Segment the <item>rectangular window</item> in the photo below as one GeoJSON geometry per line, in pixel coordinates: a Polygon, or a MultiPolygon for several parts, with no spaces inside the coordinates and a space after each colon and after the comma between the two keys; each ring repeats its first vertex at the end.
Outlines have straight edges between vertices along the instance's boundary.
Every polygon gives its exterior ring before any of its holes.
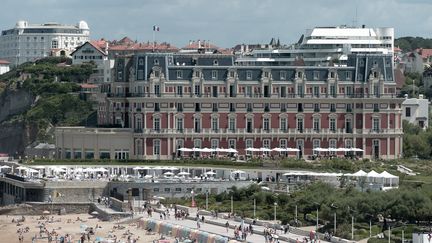
{"type": "Polygon", "coordinates": [[[197,117],[195,118],[194,119],[194,129],[195,133],[198,133],[202,131],[200,131],[201,129],[201,119],[197,117]]]}
{"type": "Polygon", "coordinates": [[[281,119],[280,117],[280,130],[284,132],[288,131],[287,130],[287,118],[282,117],[281,119]]]}
{"type": "Polygon", "coordinates": [[[334,118],[330,118],[329,124],[329,128],[331,132],[336,132],[336,119],[334,118]]]}
{"type": "Polygon", "coordinates": [[[176,123],[177,131],[182,132],[183,132],[183,123],[184,125],[183,119],[182,117],[178,117],[176,123]]]}
{"type": "Polygon", "coordinates": [[[380,122],[379,118],[373,118],[373,131],[375,132],[379,132],[380,128],[379,123],[380,122]]]}
{"type": "Polygon", "coordinates": [[[182,79],[183,77],[183,72],[181,70],[177,70],[176,73],[177,80],[178,79],[182,79]]]}
{"type": "Polygon", "coordinates": [[[313,74],[313,78],[314,80],[318,80],[319,78],[319,71],[314,71],[313,74]]]}
{"type": "Polygon", "coordinates": [[[345,73],[345,77],[347,81],[350,81],[351,79],[351,72],[350,71],[346,71],[345,73]]]}
{"type": "Polygon", "coordinates": [[[201,108],[200,103],[195,103],[195,112],[201,112],[201,108]]]}
{"type": "Polygon", "coordinates": [[[154,103],[154,112],[160,112],[160,104],[158,103],[154,103]]]}
{"type": "Polygon", "coordinates": [[[230,71],[229,74],[230,78],[234,78],[235,76],[235,72],[234,71],[230,71]]]}
{"type": "Polygon", "coordinates": [[[229,103],[229,111],[231,112],[235,112],[235,104],[233,103],[229,103]]]}
{"type": "Polygon", "coordinates": [[[247,106],[247,110],[246,108],[247,112],[253,112],[252,103],[248,103],[246,104],[247,106]]]}
{"type": "Polygon", "coordinates": [[[318,139],[314,139],[313,142],[313,153],[316,154],[319,152],[314,149],[320,148],[320,140],[318,139]]]}
{"type": "Polygon", "coordinates": [[[287,91],[285,90],[287,90],[285,86],[281,86],[283,87],[280,87],[280,97],[284,97],[283,98],[287,97],[287,91]]]}
{"type": "Polygon", "coordinates": [[[144,78],[144,74],[143,70],[138,70],[137,80],[138,79],[139,80],[143,80],[144,78]]]}
{"type": "Polygon", "coordinates": [[[303,118],[297,118],[297,129],[301,134],[303,131],[304,127],[303,122],[303,118]]]}
{"type": "Polygon", "coordinates": [[[212,139],[211,142],[211,148],[214,149],[219,148],[219,140],[217,139],[212,139]]]}
{"type": "Polygon", "coordinates": [[[214,69],[211,73],[211,77],[214,81],[215,80],[218,78],[217,73],[216,69],[215,71],[214,69]]]}
{"type": "Polygon", "coordinates": [[[194,88],[194,92],[195,96],[200,96],[201,94],[201,86],[199,85],[195,85],[194,88]]]}
{"type": "Polygon", "coordinates": [[[406,107],[405,114],[406,117],[411,117],[411,108],[410,107],[406,107]]]}
{"type": "Polygon", "coordinates": [[[298,85],[297,88],[297,95],[301,97],[305,96],[304,95],[304,92],[303,85],[298,85]]]}
{"type": "Polygon", "coordinates": [[[236,140],[234,139],[230,139],[229,138],[228,143],[229,148],[234,148],[235,150],[236,146],[236,140]]]}
{"type": "Polygon", "coordinates": [[[332,97],[336,97],[336,86],[334,85],[330,85],[330,96],[332,97]]]}
{"type": "Polygon", "coordinates": [[[217,132],[219,129],[218,117],[212,117],[212,121],[211,125],[212,131],[217,132]]]}
{"type": "Polygon", "coordinates": [[[252,86],[246,86],[246,96],[248,97],[252,97],[252,86]]]}
{"type": "Polygon", "coordinates": [[[313,89],[313,93],[314,97],[319,97],[320,93],[320,87],[318,86],[314,86],[313,89]]]}
{"type": "Polygon", "coordinates": [[[156,155],[160,155],[160,141],[159,139],[155,139],[154,141],[153,139],[153,154],[156,155]]]}
{"type": "Polygon", "coordinates": [[[246,79],[248,80],[252,80],[252,72],[250,71],[246,71],[246,79]]]}
{"type": "Polygon", "coordinates": [[[236,125],[235,127],[235,125],[236,121],[235,123],[235,119],[234,117],[230,117],[229,120],[229,128],[230,132],[234,132],[235,130],[236,125]]]}
{"type": "Polygon", "coordinates": [[[267,131],[267,133],[270,129],[270,122],[269,118],[264,118],[263,121],[263,127],[264,131],[267,131]]]}
{"type": "Polygon", "coordinates": [[[353,92],[352,91],[352,87],[350,86],[346,86],[345,88],[346,94],[348,97],[352,96],[353,92]]]}
{"type": "Polygon", "coordinates": [[[286,104],[285,103],[281,103],[280,105],[281,109],[281,112],[286,112],[287,111],[286,104]]]}
{"type": "Polygon", "coordinates": [[[314,112],[320,112],[320,104],[314,104],[314,112]]]}
{"type": "Polygon", "coordinates": [[[153,127],[155,131],[160,131],[160,118],[154,118],[154,120],[153,127]]]}
{"type": "Polygon", "coordinates": [[[183,104],[181,103],[177,103],[177,112],[183,112],[183,104]]]}
{"type": "Polygon", "coordinates": [[[156,96],[160,97],[160,93],[161,95],[160,90],[160,85],[154,85],[154,92],[156,96]]]}
{"type": "MultiPolygon", "coordinates": [[[[251,139],[246,139],[245,144],[247,149],[248,148],[253,148],[253,140],[251,139]]],[[[246,150],[247,155],[252,155],[252,151],[250,151],[246,150]]]]}
{"type": "Polygon", "coordinates": [[[320,130],[320,119],[318,118],[313,118],[313,128],[315,132],[319,132],[320,130]]]}
{"type": "Polygon", "coordinates": [[[280,71],[280,80],[286,80],[287,75],[286,71],[280,71]]]}
{"type": "Polygon", "coordinates": [[[336,104],[332,103],[331,105],[330,103],[330,112],[336,112],[336,104]]]}
{"type": "Polygon", "coordinates": [[[212,103],[212,112],[218,112],[218,104],[216,103],[212,103]]]}

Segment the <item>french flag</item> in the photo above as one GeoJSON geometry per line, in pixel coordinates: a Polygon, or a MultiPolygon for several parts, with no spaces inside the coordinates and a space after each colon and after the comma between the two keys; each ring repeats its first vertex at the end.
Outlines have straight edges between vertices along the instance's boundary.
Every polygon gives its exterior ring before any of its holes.
{"type": "Polygon", "coordinates": [[[159,33],[159,26],[154,25],[153,27],[153,31],[158,31],[159,33]]]}

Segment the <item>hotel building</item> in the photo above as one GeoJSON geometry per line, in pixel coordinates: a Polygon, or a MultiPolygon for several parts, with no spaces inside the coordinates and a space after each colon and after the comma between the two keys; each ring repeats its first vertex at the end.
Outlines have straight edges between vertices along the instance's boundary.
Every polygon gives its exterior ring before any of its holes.
{"type": "Polygon", "coordinates": [[[0,58],[9,61],[13,67],[25,62],[34,61],[41,58],[49,56],[67,56],[79,46],[88,41],[90,33],[89,27],[85,21],[81,21],[76,25],[64,25],[56,23],[34,24],[30,24],[26,21],[18,21],[14,28],[2,31],[0,37],[0,58]]]}
{"type": "Polygon", "coordinates": [[[392,54],[348,54],[345,66],[276,66],[260,65],[248,66],[236,65],[235,56],[230,54],[214,54],[202,51],[195,53],[142,53],[116,57],[113,72],[111,91],[103,102],[99,102],[98,115],[99,128],[71,127],[58,127],[55,134],[58,158],[69,159],[96,158],[127,159],[172,159],[182,154],[177,150],[182,147],[236,148],[241,156],[245,155],[247,147],[266,148],[284,147],[297,148],[301,151],[291,155],[306,158],[314,154],[313,148],[326,148],[355,147],[365,150],[361,155],[365,158],[395,159],[402,154],[401,98],[396,98],[396,84],[394,80],[392,54]]]}

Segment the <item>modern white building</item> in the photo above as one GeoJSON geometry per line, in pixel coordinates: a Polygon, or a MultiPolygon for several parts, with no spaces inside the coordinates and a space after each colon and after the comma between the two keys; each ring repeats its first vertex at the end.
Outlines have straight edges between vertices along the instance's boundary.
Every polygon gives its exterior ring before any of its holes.
{"type": "Polygon", "coordinates": [[[269,65],[274,66],[291,65],[295,64],[298,59],[302,59],[305,66],[327,66],[331,64],[346,66],[349,54],[393,54],[394,38],[394,28],[367,28],[364,26],[360,28],[356,27],[339,26],[335,27],[318,27],[308,30],[302,35],[297,43],[288,47],[277,45],[270,45],[264,49],[254,49],[244,53],[241,57],[236,60],[236,64],[249,66],[256,65],[269,65]]]}
{"type": "Polygon", "coordinates": [[[9,71],[10,69],[9,65],[11,64],[8,61],[4,60],[0,60],[0,75],[9,71]]]}
{"type": "Polygon", "coordinates": [[[71,53],[72,60],[72,64],[75,65],[92,62],[96,65],[96,72],[89,77],[89,83],[99,84],[104,83],[110,82],[111,70],[114,65],[114,60],[110,60],[108,57],[108,42],[103,40],[98,41],[87,41],[82,45],[78,47],[75,51],[71,53]]]}
{"type": "Polygon", "coordinates": [[[408,99],[406,94],[406,98],[404,102],[403,100],[402,107],[402,119],[419,126],[425,130],[428,126],[429,120],[429,103],[428,99],[423,99],[423,95],[419,95],[419,98],[412,98],[408,99]]]}
{"type": "Polygon", "coordinates": [[[79,46],[89,40],[90,31],[86,21],[81,21],[75,25],[65,25],[57,23],[31,24],[26,21],[18,21],[14,28],[2,31],[0,37],[0,59],[4,59],[10,62],[12,66],[16,66],[25,62],[32,61],[45,57],[53,55],[60,55],[67,56],[79,46]]]}

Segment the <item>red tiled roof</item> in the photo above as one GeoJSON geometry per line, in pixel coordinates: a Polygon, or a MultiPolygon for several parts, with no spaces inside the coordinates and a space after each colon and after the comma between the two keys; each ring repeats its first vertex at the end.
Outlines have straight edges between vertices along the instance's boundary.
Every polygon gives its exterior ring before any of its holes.
{"type": "Polygon", "coordinates": [[[199,40],[197,41],[193,41],[189,43],[189,44],[182,48],[183,49],[191,49],[193,50],[202,48],[211,49],[218,49],[220,48],[211,43],[203,41],[199,41],[199,40]]]}
{"type": "Polygon", "coordinates": [[[0,58],[0,64],[10,64],[10,62],[5,60],[1,60],[0,58]]]}
{"type": "Polygon", "coordinates": [[[105,55],[107,55],[107,53],[105,53],[104,48],[105,50],[106,41],[100,40],[98,41],[89,41],[90,46],[91,45],[100,52],[104,54],[105,55]]]}
{"type": "Polygon", "coordinates": [[[80,84],[80,87],[83,88],[96,88],[99,86],[92,84],[82,83],[84,84],[80,84]]]}
{"type": "Polygon", "coordinates": [[[423,59],[427,58],[431,56],[432,56],[432,49],[420,49],[422,48],[415,50],[420,54],[423,59]]]}
{"type": "Polygon", "coordinates": [[[117,42],[119,43],[125,44],[129,44],[134,43],[134,41],[128,37],[126,37],[122,38],[122,39],[117,42]]]}
{"type": "Polygon", "coordinates": [[[402,50],[398,47],[394,47],[394,52],[401,52],[402,50]]]}
{"type": "Polygon", "coordinates": [[[110,51],[154,51],[152,50],[159,51],[170,51],[174,52],[178,50],[178,48],[168,43],[156,43],[154,46],[152,43],[148,42],[146,43],[140,43],[126,44],[128,45],[122,44],[112,44],[109,48],[110,51]]]}

